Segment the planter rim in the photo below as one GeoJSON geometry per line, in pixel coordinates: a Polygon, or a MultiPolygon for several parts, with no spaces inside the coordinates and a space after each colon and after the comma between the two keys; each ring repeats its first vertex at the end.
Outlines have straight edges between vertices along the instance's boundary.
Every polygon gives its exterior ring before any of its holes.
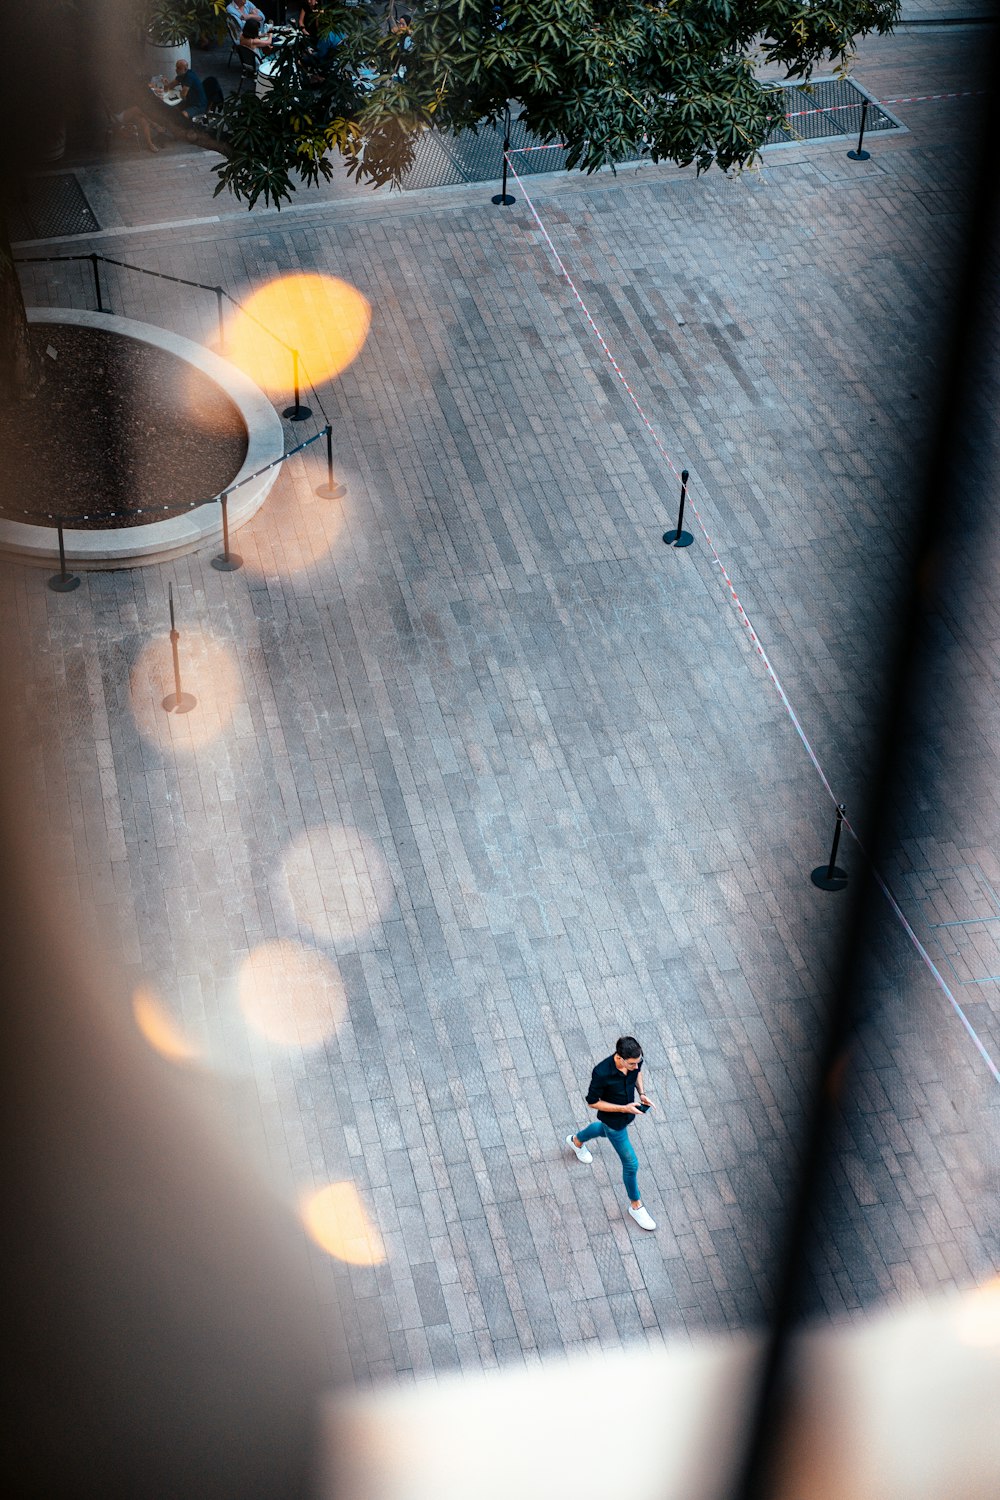
{"type": "MultiPolygon", "coordinates": [[[[238,410],[247,430],[247,453],[231,484],[235,484],[270,462],[276,465],[243,485],[228,498],[228,522],[230,533],[251,519],[265,500],[276,479],[285,449],[281,420],[263,391],[234,365],[194,341],[154,325],[109,314],[66,308],[27,308],[28,323],[96,327],[142,343],[151,344],[198,369],[223,390],[238,410]]],[[[219,540],[222,535],[221,504],[205,503],[180,516],[127,528],[65,529],[63,534],[67,562],[82,568],[127,567],[162,561],[219,540]]],[[[0,551],[48,563],[59,556],[56,528],[0,519],[0,551]]]]}

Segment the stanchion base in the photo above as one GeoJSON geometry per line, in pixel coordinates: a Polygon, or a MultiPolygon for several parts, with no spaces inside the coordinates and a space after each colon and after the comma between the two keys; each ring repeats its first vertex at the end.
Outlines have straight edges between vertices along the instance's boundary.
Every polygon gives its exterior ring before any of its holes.
{"type": "Polygon", "coordinates": [[[171,694],[162,700],[162,707],[166,712],[182,714],[187,713],[194,709],[198,702],[194,695],[183,692],[179,695],[171,694]]]}
{"type": "Polygon", "coordinates": [[[284,409],[281,414],[284,419],[291,421],[302,421],[311,418],[312,414],[312,409],[305,406],[290,406],[284,409]]]}
{"type": "Polygon", "coordinates": [[[693,541],[693,537],[691,533],[674,529],[663,534],[663,542],[668,545],[676,547],[686,547],[691,545],[693,541]]]}
{"type": "Polygon", "coordinates": [[[243,564],[243,560],[240,555],[230,552],[229,556],[219,555],[210,560],[211,565],[216,571],[229,572],[238,570],[243,564]]]}
{"type": "Polygon", "coordinates": [[[508,206],[513,205],[516,201],[516,197],[509,194],[497,194],[492,197],[491,201],[494,205],[503,206],[508,206]]]}
{"type": "Polygon", "coordinates": [[[344,497],[347,492],[347,487],[342,484],[336,484],[332,486],[325,483],[315,488],[315,494],[322,498],[337,499],[344,497]]]}
{"type": "Polygon", "coordinates": [[[870,159],[870,153],[865,150],[858,151],[853,148],[846,153],[849,159],[856,161],[865,161],[870,159]]]}
{"type": "Polygon", "coordinates": [[[79,576],[58,574],[49,578],[48,587],[55,592],[66,593],[76,589],[81,583],[79,576]]]}
{"type": "Polygon", "coordinates": [[[838,867],[834,867],[831,876],[829,865],[824,865],[815,869],[811,875],[812,883],[819,889],[829,891],[838,891],[844,889],[848,882],[847,873],[838,867]]]}

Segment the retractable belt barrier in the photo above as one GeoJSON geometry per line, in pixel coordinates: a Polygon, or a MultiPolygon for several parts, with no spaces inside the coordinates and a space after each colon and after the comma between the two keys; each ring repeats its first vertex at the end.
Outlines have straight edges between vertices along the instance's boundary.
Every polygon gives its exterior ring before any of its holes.
{"type": "Polygon", "coordinates": [[[288,421],[302,421],[312,416],[312,410],[300,402],[300,371],[304,374],[326,425],[330,420],[323,402],[299,351],[289,344],[222,286],[206,284],[93,252],[77,254],[49,256],[14,256],[15,264],[36,264],[89,262],[93,270],[96,310],[103,313],[110,310],[104,306],[99,269],[100,263],[145,276],[211,293],[216,297],[220,353],[225,348],[225,326],[223,312],[224,299],[265,332],[287,351],[292,361],[294,402],[281,413],[288,421]]]}
{"type": "MultiPolygon", "coordinates": [[[[518,184],[537,227],[587,323],[670,472],[682,483],[682,494],[689,504],[730,599],[808,757],[837,812],[838,835],[841,824],[849,832],[915,950],[959,1019],[996,1082],[1000,1084],[1000,1070],[965,1013],[959,1002],[905,915],[890,887],[875,865],[857,831],[846,816],[844,810],[752,622],[747,613],[698,507],[688,490],[689,476],[686,470],[681,474],[652,424],[581,295],[512,159],[521,153],[516,148],[508,152],[510,170],[518,184]]],[[[665,542],[676,534],[668,531],[665,542]]]]}
{"type": "MultiPolygon", "coordinates": [[[[964,98],[979,97],[992,93],[990,89],[979,89],[877,99],[862,95],[859,99],[845,103],[786,112],[768,117],[776,122],[808,116],[860,109],[865,102],[874,107],[902,105],[914,103],[947,101],[964,98]]],[[[523,155],[540,151],[569,149],[565,142],[552,142],[520,147],[510,148],[510,154],[523,155]]]]}

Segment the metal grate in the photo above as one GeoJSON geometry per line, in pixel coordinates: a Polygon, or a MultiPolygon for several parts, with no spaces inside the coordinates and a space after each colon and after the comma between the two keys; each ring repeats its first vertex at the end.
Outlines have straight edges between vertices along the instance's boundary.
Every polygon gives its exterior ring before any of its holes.
{"type": "MultiPolygon", "coordinates": [[[[464,183],[491,181],[499,179],[502,169],[503,127],[484,124],[478,131],[464,130],[456,135],[430,131],[421,136],[417,143],[414,163],[401,184],[407,190],[464,183]]],[[[516,119],[511,126],[511,145],[520,153],[514,158],[518,173],[525,175],[564,170],[566,151],[559,145],[525,151],[526,147],[540,148],[543,142],[516,119]]]]}
{"type": "Polygon", "coordinates": [[[416,142],[414,163],[404,177],[401,184],[404,190],[410,190],[451,185],[468,181],[446,148],[447,137],[433,130],[422,133],[416,142]]]}
{"type": "Polygon", "coordinates": [[[502,169],[503,141],[502,132],[491,125],[476,132],[465,130],[445,138],[444,146],[467,182],[491,180],[500,176],[502,169]]]}
{"type": "Polygon", "coordinates": [[[824,79],[805,84],[781,84],[781,101],[784,107],[784,119],[773,128],[765,143],[765,147],[828,139],[856,137],[860,131],[863,105],[867,99],[868,108],[865,130],[867,134],[903,129],[900,122],[854,83],[846,79],[824,79]]]}
{"type": "Polygon", "coordinates": [[[533,174],[564,170],[567,154],[566,150],[558,144],[542,147],[542,142],[519,121],[515,119],[512,123],[510,139],[512,148],[518,149],[518,155],[514,157],[518,172],[523,176],[533,174]]]}
{"type": "MultiPolygon", "coordinates": [[[[850,79],[821,79],[805,84],[779,84],[777,98],[784,118],[774,126],[764,145],[769,147],[815,141],[858,137],[863,103],[868,100],[866,134],[900,130],[905,128],[885,107],[877,103],[850,79]]],[[[414,165],[401,183],[405,190],[498,179],[501,175],[503,131],[501,126],[484,125],[478,132],[464,131],[457,135],[429,131],[418,140],[414,165]]],[[[546,146],[516,118],[511,126],[511,145],[519,152],[514,158],[518,173],[523,176],[564,170],[567,152],[559,145],[546,146]]],[[[639,145],[624,160],[638,160],[645,152],[639,145]]]]}
{"type": "Polygon", "coordinates": [[[23,194],[5,205],[11,242],[86,234],[98,230],[100,226],[75,176],[69,173],[30,178],[27,182],[23,194]]]}

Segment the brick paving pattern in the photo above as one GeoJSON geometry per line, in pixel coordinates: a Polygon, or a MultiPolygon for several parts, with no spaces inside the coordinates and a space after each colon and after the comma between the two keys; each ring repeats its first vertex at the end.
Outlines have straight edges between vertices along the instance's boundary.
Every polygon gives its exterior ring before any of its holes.
{"type": "MultiPolygon", "coordinates": [[[[239,292],[297,268],[342,275],[371,300],[373,327],[359,359],[321,395],[332,417],[344,501],[317,499],[318,459],[290,459],[263,511],[237,538],[245,570],[220,576],[202,554],[153,569],[88,575],[72,597],[48,593],[40,570],[3,564],[2,621],[26,671],[23,704],[39,727],[32,796],[62,872],[56,899],[80,897],[90,931],[116,954],[130,983],[148,982],[229,1083],[238,1126],[288,1194],[349,1179],[386,1245],[385,1264],[360,1268],[315,1255],[317,1296],[331,1341],[361,1381],[754,1324],[763,1318],[822,991],[836,964],[841,906],[807,880],[828,849],[832,811],[702,544],[677,554],[659,540],[676,513],[676,487],[580,316],[523,202],[500,214],[479,189],[338,204],[93,241],[103,251],[239,292]],[[233,979],[250,950],[281,938],[302,943],[336,967],[347,1001],[336,1036],[313,1048],[268,1044],[241,1020],[233,979]],[[640,1035],[659,1112],[635,1126],[644,1196],[661,1227],[645,1236],[626,1219],[618,1165],[606,1148],[585,1168],[561,1144],[580,1122],[590,1066],[625,1028],[640,1035]],[[187,682],[201,703],[187,721],[164,716],[167,579],[178,597],[187,682]]],[[[533,181],[530,189],[579,286],[691,488],[839,796],[863,809],[882,649],[898,599],[937,368],[932,364],[960,222],[962,134],[955,115],[917,122],[860,168],[837,145],[790,151],[737,181],[645,167],[613,179],[533,181]]],[[[892,918],[880,914],[872,967],[873,1014],[859,1045],[813,1294],[834,1315],[991,1273],[996,1241],[996,1086],[892,918]]],[[[945,696],[925,705],[930,781],[900,794],[910,826],[893,875],[921,927],[984,916],[997,889],[994,614],[955,611],[940,628],[933,680],[963,667],[974,753],[948,733],[945,696]]],[[[214,299],[113,273],[111,307],[210,340],[214,299]]],[[[997,991],[969,961],[990,962],[986,932],[954,949],[956,986],[995,1042],[997,991]]],[[[25,271],[41,300],[87,303],[87,280],[74,267],[25,271]]],[[[927,84],[948,70],[937,38],[879,44],[871,72],[896,44],[927,84]]]]}

